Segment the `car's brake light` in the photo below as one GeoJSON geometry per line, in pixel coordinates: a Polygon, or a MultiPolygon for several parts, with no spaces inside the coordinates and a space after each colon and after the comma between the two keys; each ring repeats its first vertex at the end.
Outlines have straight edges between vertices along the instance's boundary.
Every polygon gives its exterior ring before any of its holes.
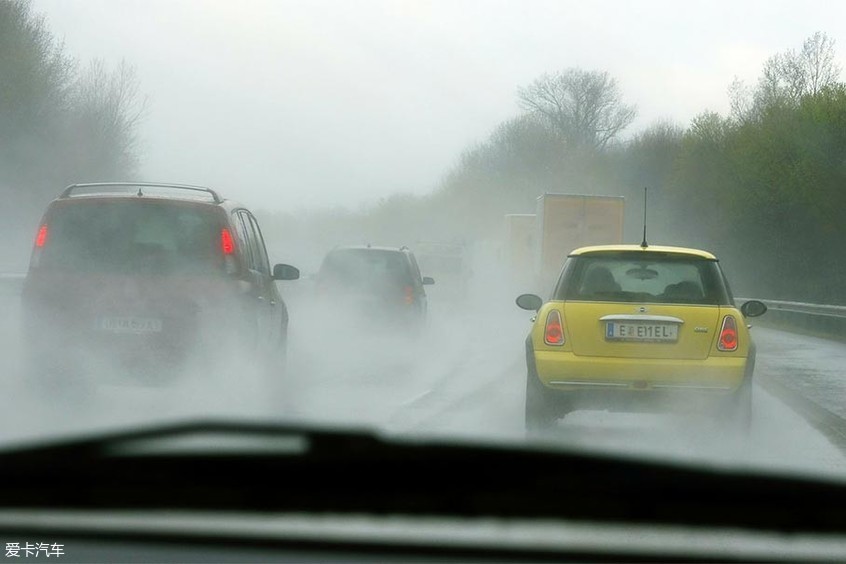
{"type": "Polygon", "coordinates": [[[404,303],[410,305],[414,303],[414,294],[412,286],[404,286],[404,303]]]}
{"type": "Polygon", "coordinates": [[[737,325],[734,317],[730,315],[726,315],[723,320],[719,336],[719,339],[717,347],[720,351],[728,352],[735,351],[738,346],[738,342],[737,325]]]}
{"type": "Polygon", "coordinates": [[[544,342],[548,345],[563,345],[565,341],[563,327],[560,314],[558,310],[553,309],[548,313],[545,326],[544,335],[544,342]]]}
{"type": "Polygon", "coordinates": [[[49,230],[47,224],[42,224],[39,228],[35,240],[35,247],[32,254],[30,263],[31,267],[37,268],[40,264],[41,255],[48,239],[49,230]]]}
{"type": "Polygon", "coordinates": [[[45,246],[47,240],[48,234],[48,226],[45,224],[40,226],[35,241],[35,247],[41,248],[45,246]]]}
{"type": "Polygon", "coordinates": [[[234,250],[234,242],[231,233],[226,227],[221,230],[221,248],[224,255],[228,255],[233,254],[234,250]]]}

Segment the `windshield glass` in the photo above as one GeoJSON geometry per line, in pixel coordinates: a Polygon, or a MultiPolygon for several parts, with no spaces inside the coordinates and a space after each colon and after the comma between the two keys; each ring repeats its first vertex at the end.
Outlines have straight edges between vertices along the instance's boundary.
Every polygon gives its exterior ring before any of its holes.
{"type": "Polygon", "coordinates": [[[578,2],[574,0],[151,0],[0,0],[0,450],[43,440],[193,421],[267,422],[472,445],[582,453],[709,469],[846,481],[846,2],[719,0],[687,6],[665,0],[578,2]]]}

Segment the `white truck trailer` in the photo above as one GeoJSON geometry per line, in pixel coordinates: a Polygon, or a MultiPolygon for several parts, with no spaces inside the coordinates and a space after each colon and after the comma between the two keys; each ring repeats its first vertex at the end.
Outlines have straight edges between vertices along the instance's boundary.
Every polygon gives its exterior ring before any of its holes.
{"type": "Polygon", "coordinates": [[[537,198],[536,228],[536,240],[534,256],[534,272],[537,285],[536,289],[545,295],[551,291],[557,279],[565,259],[573,249],[584,246],[623,243],[624,198],[616,196],[602,196],[547,193],[537,198]]]}

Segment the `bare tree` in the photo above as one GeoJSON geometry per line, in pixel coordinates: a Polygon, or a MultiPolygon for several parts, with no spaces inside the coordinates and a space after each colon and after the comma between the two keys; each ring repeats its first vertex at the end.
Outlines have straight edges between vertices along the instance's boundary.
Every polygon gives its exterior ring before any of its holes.
{"type": "Polygon", "coordinates": [[[728,93],[730,101],[730,114],[732,118],[738,122],[743,122],[752,114],[753,110],[754,91],[736,76],[728,88],[728,93]]]}
{"type": "Polygon", "coordinates": [[[80,161],[88,166],[92,172],[97,171],[101,174],[122,175],[132,171],[136,164],[137,129],[146,109],[146,100],[139,96],[139,83],[134,68],[124,61],[112,70],[107,69],[102,60],[96,60],[89,64],[76,83],[73,94],[74,111],[73,134],[79,141],[77,149],[82,157],[80,161]]]}
{"type": "Polygon", "coordinates": [[[838,80],[840,72],[839,66],[834,63],[835,54],[834,49],[835,41],[819,31],[805,41],[800,55],[806,74],[805,86],[808,94],[815,95],[838,80]]]}
{"type": "Polygon", "coordinates": [[[778,102],[792,104],[798,103],[805,95],[817,95],[826,88],[835,84],[841,71],[834,61],[834,41],[821,32],[817,32],[804,41],[801,51],[789,50],[775,55],[766,61],[755,95],[755,106],[761,107],[778,102]]]}
{"type": "Polygon", "coordinates": [[[521,108],[544,119],[572,146],[602,149],[620,132],[632,123],[636,114],[636,107],[624,104],[615,79],[611,78],[607,72],[589,71],[573,68],[550,75],[544,74],[527,87],[517,89],[521,108]]]}

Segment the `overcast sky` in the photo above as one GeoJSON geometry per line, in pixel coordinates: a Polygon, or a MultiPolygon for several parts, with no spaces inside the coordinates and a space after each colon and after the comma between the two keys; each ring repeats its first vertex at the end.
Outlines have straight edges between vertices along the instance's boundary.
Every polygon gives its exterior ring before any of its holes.
{"type": "Polygon", "coordinates": [[[728,111],[727,87],[735,76],[754,84],[764,61],[778,51],[800,47],[803,39],[820,30],[837,42],[839,65],[846,67],[846,2],[710,1],[571,2],[567,1],[321,1],[33,0],[34,11],[46,14],[52,32],[65,42],[66,52],[82,61],[100,57],[112,65],[124,59],[136,68],[149,106],[140,134],[143,178],[211,185],[253,207],[296,210],[337,205],[355,208],[397,191],[423,193],[433,190],[467,145],[484,140],[497,124],[518,113],[515,90],[543,73],[574,66],[610,72],[619,82],[626,101],[637,106],[640,114],[630,133],[664,118],[685,125],[702,110],[728,111]]]}

